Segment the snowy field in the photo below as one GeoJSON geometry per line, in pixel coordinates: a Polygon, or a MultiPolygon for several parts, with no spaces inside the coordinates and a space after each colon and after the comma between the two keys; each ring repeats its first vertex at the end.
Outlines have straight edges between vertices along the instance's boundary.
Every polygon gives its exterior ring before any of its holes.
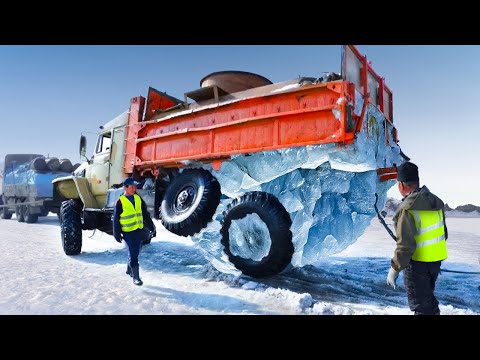
{"type": "MultiPolygon", "coordinates": [[[[127,254],[126,248],[102,232],[84,231],[82,254],[71,258],[64,254],[61,246],[59,225],[56,215],[40,218],[37,224],[18,223],[14,217],[10,220],[0,220],[0,269],[3,278],[0,284],[0,314],[266,314],[344,315],[367,314],[410,314],[403,285],[403,273],[399,276],[397,289],[393,290],[385,284],[394,244],[376,218],[358,241],[341,253],[300,269],[259,282],[251,279],[223,274],[212,268],[189,238],[178,237],[168,232],[157,222],[157,238],[143,248],[140,258],[141,276],[145,284],[138,288],[125,273],[127,254]]],[[[441,267],[451,270],[480,272],[480,218],[447,218],[449,258],[441,267]]],[[[442,314],[459,315],[480,315],[480,276],[442,272],[438,279],[436,292],[442,314]]]]}

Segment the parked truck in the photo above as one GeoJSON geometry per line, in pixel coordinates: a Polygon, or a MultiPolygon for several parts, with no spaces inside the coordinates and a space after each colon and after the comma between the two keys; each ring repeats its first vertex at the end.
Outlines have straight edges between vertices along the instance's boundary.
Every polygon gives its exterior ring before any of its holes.
{"type": "Polygon", "coordinates": [[[33,223],[37,222],[39,216],[46,216],[50,212],[59,214],[60,205],[63,198],[56,193],[52,184],[53,179],[69,175],[79,164],[72,166],[71,160],[65,159],[59,159],[55,157],[46,157],[40,154],[7,154],[5,157],[2,170],[3,176],[0,188],[0,218],[5,219],[11,219],[14,213],[16,216],[16,220],[20,222],[33,223]]]}
{"type": "MultiPolygon", "coordinates": [[[[146,99],[141,96],[131,98],[129,110],[102,126],[91,158],[72,175],[54,179],[55,192],[64,197],[61,209],[61,238],[64,251],[67,255],[80,254],[82,246],[82,230],[95,228],[112,235],[112,216],[115,203],[123,191],[121,184],[125,177],[132,176],[142,184],[137,191],[145,200],[154,218],[159,219],[168,231],[181,236],[191,236],[199,243],[206,243],[205,239],[220,237],[215,246],[207,245],[206,252],[218,259],[226,257],[235,268],[252,277],[266,277],[280,273],[290,265],[301,266],[326,252],[316,245],[314,237],[324,236],[321,229],[329,229],[325,239],[337,238],[337,251],[342,238],[357,239],[374,216],[374,204],[382,208],[386,200],[386,193],[396,175],[396,167],[402,161],[396,129],[394,125],[392,92],[355,46],[342,46],[342,74],[330,72],[320,77],[303,77],[279,83],[273,83],[262,76],[242,71],[222,71],[211,74],[200,80],[200,88],[186,93],[182,100],[150,88],[146,99]],[[332,174],[339,180],[327,183],[325,174],[332,174]],[[351,229],[337,229],[336,224],[348,223],[351,229]],[[366,188],[364,192],[347,191],[351,188],[366,188]],[[339,190],[338,184],[346,182],[349,186],[339,190]],[[353,171],[343,165],[353,162],[353,171]]],[[[80,154],[86,155],[86,137],[80,138],[80,154]]]]}

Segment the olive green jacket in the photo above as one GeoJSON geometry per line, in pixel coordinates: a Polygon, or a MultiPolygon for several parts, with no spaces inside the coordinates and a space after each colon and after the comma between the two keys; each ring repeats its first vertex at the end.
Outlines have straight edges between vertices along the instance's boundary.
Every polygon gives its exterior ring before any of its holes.
{"type": "Polygon", "coordinates": [[[445,209],[443,201],[435,195],[429,191],[427,187],[423,186],[420,190],[407,195],[402,202],[393,218],[396,232],[397,242],[393,257],[391,260],[391,266],[397,271],[401,271],[408,266],[416,248],[416,242],[414,237],[417,232],[414,219],[408,210],[443,210],[445,229],[445,239],[449,238],[445,221],[445,209]]]}

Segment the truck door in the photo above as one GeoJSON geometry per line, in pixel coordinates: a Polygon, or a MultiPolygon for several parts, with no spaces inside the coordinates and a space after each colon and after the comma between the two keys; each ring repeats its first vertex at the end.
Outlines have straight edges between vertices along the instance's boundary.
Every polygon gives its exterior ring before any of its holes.
{"type": "Polygon", "coordinates": [[[108,178],[110,170],[110,152],[112,136],[112,132],[110,129],[108,132],[100,133],[98,137],[95,149],[92,157],[90,166],[86,169],[86,173],[85,175],[91,185],[91,189],[93,194],[101,204],[101,200],[97,197],[101,196],[105,196],[109,186],[108,178]]]}
{"type": "Polygon", "coordinates": [[[125,134],[125,126],[120,126],[114,128],[112,132],[113,138],[112,138],[110,154],[110,163],[108,183],[110,188],[111,187],[122,183],[125,177],[123,169],[124,161],[125,134]]]}

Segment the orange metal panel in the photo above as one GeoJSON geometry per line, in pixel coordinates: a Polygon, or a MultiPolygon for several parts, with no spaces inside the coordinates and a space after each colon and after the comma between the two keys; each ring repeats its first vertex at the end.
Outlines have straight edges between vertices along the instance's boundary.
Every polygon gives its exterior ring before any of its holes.
{"type": "Polygon", "coordinates": [[[145,121],[149,120],[155,115],[157,110],[165,110],[170,108],[182,102],[182,101],[159,91],[155,89],[150,87],[148,92],[146,109],[145,114],[145,121]]]}
{"type": "Polygon", "coordinates": [[[346,109],[344,101],[337,105],[338,98],[344,95],[345,84],[341,81],[334,83],[311,85],[294,91],[241,100],[211,109],[202,109],[195,112],[184,112],[177,116],[144,122],[138,135],[136,151],[137,160],[136,165],[141,167],[150,165],[183,166],[177,162],[184,160],[212,161],[215,159],[229,157],[230,155],[325,143],[352,141],[354,134],[346,134],[345,129],[346,109]],[[338,120],[334,115],[332,109],[340,110],[342,115],[338,120]]]}
{"type": "Polygon", "coordinates": [[[397,168],[395,167],[389,167],[387,168],[383,168],[377,169],[377,175],[379,175],[379,180],[382,182],[395,179],[397,178],[397,168]]]}
{"type": "Polygon", "coordinates": [[[327,111],[325,112],[318,112],[302,114],[297,116],[288,117],[280,120],[279,144],[287,147],[292,146],[298,146],[302,144],[314,143],[335,142],[343,140],[343,133],[340,129],[340,121],[336,119],[331,111],[327,111]]]}
{"type": "Polygon", "coordinates": [[[390,180],[397,179],[397,174],[383,174],[385,175],[380,175],[380,182],[384,182],[390,180]]]}
{"type": "Polygon", "coordinates": [[[397,172],[397,168],[395,167],[388,167],[386,168],[381,168],[377,169],[377,174],[380,174],[395,173],[397,172]]]}
{"type": "Polygon", "coordinates": [[[138,137],[138,133],[141,126],[139,124],[142,118],[145,102],[145,98],[140,96],[132,99],[129,111],[129,116],[126,139],[125,150],[125,156],[124,169],[125,173],[133,173],[134,165],[137,163],[136,158],[136,141],[138,137]]]}

